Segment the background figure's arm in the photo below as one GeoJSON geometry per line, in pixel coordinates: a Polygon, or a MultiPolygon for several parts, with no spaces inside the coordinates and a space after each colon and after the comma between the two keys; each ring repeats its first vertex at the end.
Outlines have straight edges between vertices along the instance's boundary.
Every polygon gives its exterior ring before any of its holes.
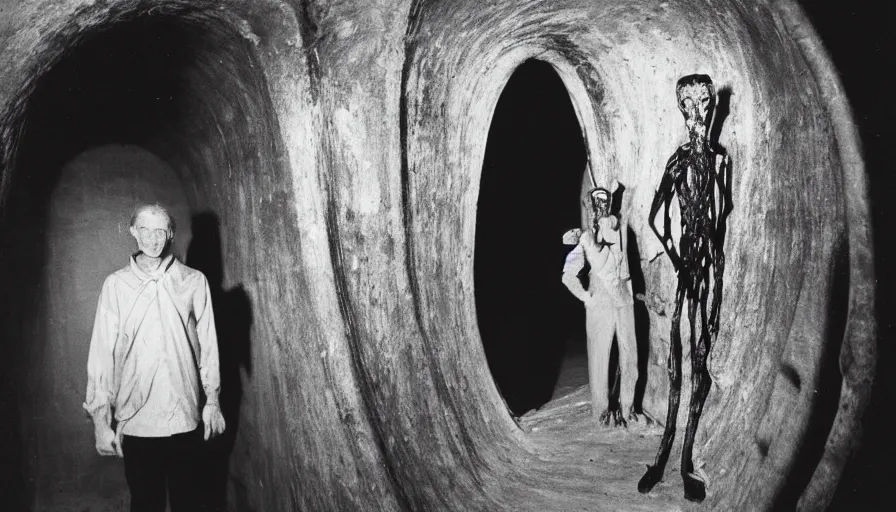
{"type": "Polygon", "coordinates": [[[219,401],[220,382],[219,349],[210,290],[207,280],[203,275],[202,281],[196,292],[194,305],[196,317],[196,328],[200,349],[199,368],[200,377],[206,397],[206,403],[217,405],[219,401]]]}
{"type": "Polygon", "coordinates": [[[671,233],[671,220],[669,214],[669,207],[674,194],[674,172],[678,164],[678,151],[670,159],[667,165],[662,179],[651,206],[648,222],[653,231],[662,244],[676,271],[680,270],[680,258],[675,249],[671,233]],[[664,209],[663,230],[663,234],[660,234],[655,225],[655,218],[662,205],[664,209]]]}
{"type": "Polygon", "coordinates": [[[113,353],[119,333],[118,307],[112,282],[113,277],[109,276],[104,282],[99,299],[89,348],[87,368],[88,378],[85,401],[83,407],[93,420],[96,429],[111,428],[112,412],[112,402],[116,392],[114,388],[114,358],[113,353]]]}
{"type": "Polygon", "coordinates": [[[567,256],[563,269],[562,282],[576,298],[584,302],[589,297],[578,276],[585,264],[585,258],[584,249],[580,242],[567,256]]]}

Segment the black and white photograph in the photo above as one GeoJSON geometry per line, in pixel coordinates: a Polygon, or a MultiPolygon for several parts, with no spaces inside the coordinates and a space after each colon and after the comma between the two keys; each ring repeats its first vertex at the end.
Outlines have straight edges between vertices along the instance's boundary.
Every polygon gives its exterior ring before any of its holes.
{"type": "Polygon", "coordinates": [[[0,510],[14,512],[517,512],[884,511],[895,507],[890,485],[896,456],[896,229],[896,179],[891,148],[896,132],[896,6],[884,1],[786,0],[0,0],[0,510]]]}

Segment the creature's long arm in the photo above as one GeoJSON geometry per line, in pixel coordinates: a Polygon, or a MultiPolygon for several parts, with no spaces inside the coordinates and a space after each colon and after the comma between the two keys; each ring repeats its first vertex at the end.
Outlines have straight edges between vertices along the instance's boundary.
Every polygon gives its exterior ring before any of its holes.
{"type": "MultiPolygon", "coordinates": [[[[716,177],[720,196],[720,203],[719,216],[716,229],[717,235],[723,241],[726,233],[727,223],[727,218],[732,210],[731,191],[730,187],[731,173],[731,159],[727,154],[723,154],[722,161],[716,177]]],[[[717,250],[722,251],[722,244],[717,244],[717,250]]]]}
{"type": "Polygon", "coordinates": [[[671,233],[671,220],[669,214],[669,207],[674,194],[674,179],[675,173],[679,164],[678,151],[668,161],[664,174],[651,206],[648,222],[658,239],[660,240],[676,271],[680,270],[681,262],[680,258],[674,246],[671,233]],[[655,218],[661,206],[664,207],[663,234],[660,234],[655,225],[655,218]]]}
{"type": "Polygon", "coordinates": [[[710,311],[710,330],[715,335],[718,331],[719,318],[718,311],[721,303],[723,287],[723,276],[725,268],[725,260],[724,247],[727,225],[727,217],[731,210],[731,192],[729,186],[730,182],[731,162],[727,154],[723,154],[721,163],[716,176],[716,183],[718,187],[718,199],[719,209],[715,219],[713,246],[713,271],[715,283],[713,293],[713,301],[710,311]]]}

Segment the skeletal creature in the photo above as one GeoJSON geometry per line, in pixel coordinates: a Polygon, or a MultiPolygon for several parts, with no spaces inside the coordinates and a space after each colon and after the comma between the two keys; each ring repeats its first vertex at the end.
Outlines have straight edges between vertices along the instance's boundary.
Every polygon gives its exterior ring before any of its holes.
{"type": "Polygon", "coordinates": [[[647,493],[661,480],[675,435],[677,414],[680,400],[682,347],[680,325],[683,301],[687,300],[690,329],[690,346],[692,390],[681,461],[681,470],[686,500],[700,502],[705,498],[706,480],[695,473],[692,455],[696,430],[711,383],[706,361],[719,331],[719,308],[721,303],[725,257],[723,248],[726,228],[726,219],[731,210],[730,177],[731,162],[725,151],[709,140],[708,132],[715,104],[714,86],[709,76],[696,74],[680,78],[676,87],[678,106],[684,117],[690,141],[679,147],[669,160],[652,204],[648,221],[674,266],[678,279],[672,318],[671,339],[668,369],[670,384],[666,424],[654,465],[650,466],[637,485],[640,492],[647,493]],[[681,220],[681,234],[677,252],[671,235],[669,210],[672,197],[678,194],[681,220]],[[664,210],[663,233],[657,230],[653,220],[662,206],[664,210]],[[712,303],[707,316],[707,303],[712,282],[712,303]],[[696,322],[699,317],[699,338],[696,322]]]}

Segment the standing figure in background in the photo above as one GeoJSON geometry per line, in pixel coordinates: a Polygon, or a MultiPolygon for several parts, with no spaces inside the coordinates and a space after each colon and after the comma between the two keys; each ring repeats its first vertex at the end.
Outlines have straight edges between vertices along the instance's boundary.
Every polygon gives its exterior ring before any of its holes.
{"type": "Polygon", "coordinates": [[[627,426],[623,411],[628,406],[630,420],[638,420],[639,414],[634,412],[633,405],[637,373],[637,354],[633,302],[627,257],[623,240],[627,230],[618,217],[610,213],[611,195],[609,190],[599,187],[591,190],[592,229],[583,232],[578,229],[568,231],[563,237],[564,245],[577,245],[568,255],[564,266],[562,281],[572,294],[584,303],[586,310],[587,355],[593,414],[606,425],[627,426]],[[608,383],[610,355],[614,334],[618,341],[621,376],[621,387],[618,406],[611,408],[608,383]],[[584,288],[578,276],[588,262],[590,267],[588,290],[584,288]]]}
{"type": "Polygon", "coordinates": [[[130,232],[136,241],[138,250],[130,259],[128,265],[106,278],[100,295],[88,357],[88,382],[84,408],[94,421],[96,449],[102,455],[123,457],[126,479],[131,495],[131,512],[165,511],[168,497],[172,512],[192,512],[203,509],[201,478],[208,469],[200,466],[202,432],[197,428],[202,419],[205,440],[224,431],[225,424],[218,402],[220,383],[217,339],[208,281],[203,274],[177,261],[169,251],[176,227],[167,211],[158,204],[137,208],[131,219],[130,232]]]}
{"type": "Polygon", "coordinates": [[[641,493],[649,492],[662,477],[674,438],[680,397],[682,348],[680,324],[683,301],[687,299],[690,328],[690,346],[692,390],[688,419],[682,452],[681,468],[686,500],[701,502],[705,497],[706,479],[695,474],[692,454],[696,429],[711,383],[707,365],[708,356],[719,329],[719,308],[721,301],[725,258],[723,250],[727,216],[731,208],[729,182],[730,162],[725,151],[711,144],[707,135],[715,103],[715,91],[710,77],[703,75],[690,75],[680,79],[676,87],[678,106],[684,117],[690,141],[681,146],[669,160],[652,204],[648,221],[672,262],[678,277],[671,331],[670,354],[668,360],[670,384],[666,424],[654,465],[649,467],[637,486],[641,493]],[[681,235],[677,252],[671,236],[669,208],[672,199],[677,193],[681,218],[681,235]],[[665,209],[662,235],[656,228],[654,219],[661,207],[665,209]],[[712,284],[712,306],[707,316],[707,302],[712,284]]]}

